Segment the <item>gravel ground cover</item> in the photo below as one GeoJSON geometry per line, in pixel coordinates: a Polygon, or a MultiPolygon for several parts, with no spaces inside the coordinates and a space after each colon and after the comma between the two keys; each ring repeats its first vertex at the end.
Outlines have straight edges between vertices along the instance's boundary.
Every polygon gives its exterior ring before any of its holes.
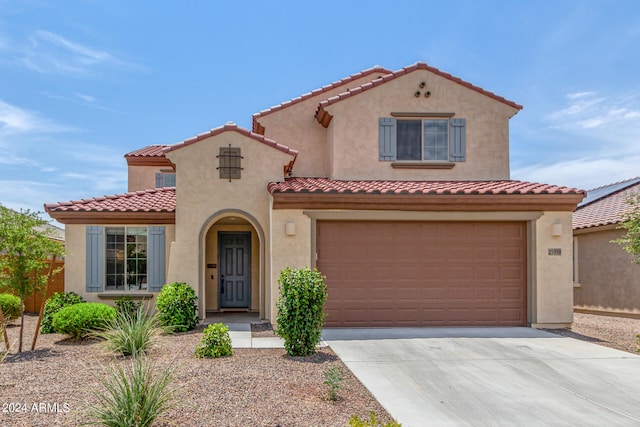
{"type": "MultiPolygon", "coordinates": [[[[150,352],[159,367],[172,366],[175,370],[174,386],[181,387],[179,394],[182,406],[170,411],[156,426],[345,426],[354,413],[364,419],[372,410],[385,422],[391,419],[388,414],[329,348],[322,349],[310,358],[291,358],[281,349],[235,349],[232,357],[216,359],[194,359],[193,352],[202,335],[202,328],[195,331],[163,337],[159,347],[150,352]],[[338,365],[346,374],[336,402],[327,400],[324,371],[338,365]]],[[[61,334],[40,335],[35,352],[11,353],[0,367],[0,426],[76,426],[87,420],[86,411],[96,400],[90,391],[101,388],[100,379],[109,363],[121,363],[105,352],[98,342],[67,342],[61,334]]],[[[25,323],[25,348],[29,350],[37,317],[27,315],[25,323]]],[[[19,327],[15,324],[7,329],[15,352],[19,327]]],[[[266,328],[257,332],[263,335],[273,334],[266,328]]]]}
{"type": "Polygon", "coordinates": [[[578,339],[632,353],[637,353],[638,345],[636,336],[640,333],[640,319],[625,318],[579,313],[574,313],[574,322],[571,329],[548,330],[559,335],[578,339]]]}

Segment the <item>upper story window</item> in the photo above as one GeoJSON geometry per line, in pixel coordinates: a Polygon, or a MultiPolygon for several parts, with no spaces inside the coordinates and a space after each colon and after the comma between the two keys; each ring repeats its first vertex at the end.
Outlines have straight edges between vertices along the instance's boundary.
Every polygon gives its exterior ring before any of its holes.
{"type": "Polygon", "coordinates": [[[176,187],[176,173],[167,173],[161,172],[156,174],[156,183],[155,188],[169,187],[176,187]]]}
{"type": "MultiPolygon", "coordinates": [[[[459,118],[445,118],[441,117],[429,118],[385,118],[379,118],[379,160],[384,161],[442,162],[462,162],[466,160],[466,120],[459,118]]],[[[421,114],[415,113],[416,116],[421,114]]]]}

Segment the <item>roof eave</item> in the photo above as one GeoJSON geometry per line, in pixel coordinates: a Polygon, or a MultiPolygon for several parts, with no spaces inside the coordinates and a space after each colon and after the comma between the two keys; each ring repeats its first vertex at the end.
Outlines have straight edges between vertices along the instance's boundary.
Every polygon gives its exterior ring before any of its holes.
{"type": "Polygon", "coordinates": [[[384,194],[305,192],[273,192],[273,209],[335,209],[368,210],[434,211],[551,211],[574,211],[577,205],[584,196],[583,194],[479,194],[457,195],[409,194],[384,194]]]}
{"type": "Polygon", "coordinates": [[[109,212],[101,211],[56,211],[46,210],[50,217],[64,224],[175,224],[175,212],[158,212],[122,211],[109,212]]]}

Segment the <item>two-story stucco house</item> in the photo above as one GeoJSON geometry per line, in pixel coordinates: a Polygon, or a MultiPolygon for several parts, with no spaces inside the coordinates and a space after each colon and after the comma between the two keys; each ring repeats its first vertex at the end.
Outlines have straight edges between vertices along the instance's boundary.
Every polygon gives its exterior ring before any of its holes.
{"type": "Polygon", "coordinates": [[[251,132],[230,123],[174,145],[152,145],[125,155],[129,168],[129,193],[44,206],[49,215],[66,225],[67,247],[66,287],[95,302],[123,294],[153,296],[165,282],[184,281],[195,289],[199,298],[199,314],[236,309],[260,312],[260,318],[275,321],[279,271],[286,267],[316,266],[328,279],[327,326],[446,326],[530,325],[536,327],[568,326],[572,321],[572,212],[585,194],[581,190],[509,179],[509,119],[523,107],[421,62],[394,72],[376,66],[253,115],[251,132]]]}

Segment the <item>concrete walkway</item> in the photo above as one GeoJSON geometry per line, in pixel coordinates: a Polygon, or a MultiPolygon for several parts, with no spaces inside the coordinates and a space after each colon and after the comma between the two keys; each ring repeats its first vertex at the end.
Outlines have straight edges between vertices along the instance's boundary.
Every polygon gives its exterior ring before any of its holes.
{"type": "Polygon", "coordinates": [[[382,328],[378,329],[325,329],[323,335],[326,342],[391,415],[405,427],[422,426],[640,426],[640,356],[528,328],[382,328]]]}
{"type": "Polygon", "coordinates": [[[218,313],[208,315],[203,323],[207,325],[215,323],[222,323],[229,328],[229,333],[232,343],[232,348],[284,348],[284,342],[282,338],[278,337],[263,337],[253,338],[251,331],[251,323],[256,323],[260,321],[258,313],[236,312],[229,313],[218,313]]]}

